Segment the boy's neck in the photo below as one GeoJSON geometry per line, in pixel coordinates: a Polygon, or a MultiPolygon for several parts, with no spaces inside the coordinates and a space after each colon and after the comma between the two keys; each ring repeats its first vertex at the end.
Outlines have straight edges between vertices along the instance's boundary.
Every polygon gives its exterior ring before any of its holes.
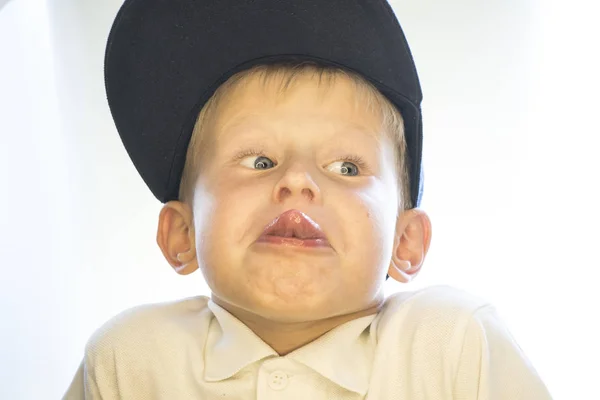
{"type": "Polygon", "coordinates": [[[365,309],[351,313],[320,320],[294,323],[269,320],[223,301],[213,294],[212,300],[233,315],[252,330],[255,334],[276,351],[280,356],[284,356],[305,345],[315,340],[336,327],[352,320],[377,313],[381,308],[383,304],[383,298],[377,300],[377,302],[365,309]]]}

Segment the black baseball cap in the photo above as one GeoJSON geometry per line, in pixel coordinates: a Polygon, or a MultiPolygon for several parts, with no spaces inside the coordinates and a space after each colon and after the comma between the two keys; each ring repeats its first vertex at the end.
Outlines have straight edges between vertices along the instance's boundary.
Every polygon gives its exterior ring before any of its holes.
{"type": "Polygon", "coordinates": [[[118,11],[109,35],[105,55],[105,83],[108,102],[115,124],[125,148],[139,173],[156,198],[163,203],[179,199],[179,188],[189,142],[199,112],[220,85],[236,73],[259,64],[309,61],[358,73],[371,83],[398,108],[404,118],[412,205],[419,207],[423,188],[421,88],[413,58],[404,34],[392,9],[386,0],[126,0],[118,11]]]}

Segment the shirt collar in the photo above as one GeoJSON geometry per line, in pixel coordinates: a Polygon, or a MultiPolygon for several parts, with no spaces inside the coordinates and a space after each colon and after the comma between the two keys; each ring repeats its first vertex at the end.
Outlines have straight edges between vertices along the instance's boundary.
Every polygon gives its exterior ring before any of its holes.
{"type": "Polygon", "coordinates": [[[371,376],[372,366],[376,343],[376,337],[370,326],[377,314],[372,314],[349,321],[335,328],[319,338],[287,355],[288,357],[304,364],[338,385],[348,390],[358,393],[363,397],[367,392],[371,376]]]}
{"type": "MultiPolygon", "coordinates": [[[[336,384],[346,389],[360,394],[364,396],[368,390],[376,341],[375,335],[369,327],[378,314],[372,314],[342,324],[310,343],[284,356],[302,363],[336,384]]],[[[248,365],[267,357],[278,356],[277,352],[273,349],[237,318],[209,299],[208,306],[215,316],[209,328],[205,350],[205,380],[210,381],[217,381],[229,378],[248,365]]]]}
{"type": "Polygon", "coordinates": [[[234,375],[246,366],[269,356],[278,356],[277,352],[264,342],[249,328],[234,316],[224,309],[209,299],[207,306],[216,317],[210,321],[205,349],[205,374],[204,378],[208,381],[218,381],[226,379],[234,375]]]}

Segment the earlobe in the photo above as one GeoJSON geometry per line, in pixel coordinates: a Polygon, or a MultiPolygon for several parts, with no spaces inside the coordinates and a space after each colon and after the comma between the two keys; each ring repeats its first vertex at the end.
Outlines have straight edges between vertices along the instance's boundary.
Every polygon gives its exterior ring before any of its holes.
{"type": "Polygon", "coordinates": [[[190,274],[194,272],[198,269],[198,265],[197,261],[194,256],[194,259],[190,262],[182,262],[178,265],[174,265],[173,268],[178,274],[182,275],[186,275],[190,274]]]}
{"type": "Polygon", "coordinates": [[[388,270],[388,275],[398,282],[403,283],[407,283],[413,280],[419,271],[420,268],[416,268],[411,265],[410,261],[404,260],[400,260],[393,257],[388,270]]]}
{"type": "Polygon", "coordinates": [[[176,258],[178,262],[176,265],[172,265],[175,271],[176,272],[181,275],[186,275],[190,274],[194,272],[198,269],[198,264],[196,259],[196,255],[195,250],[191,249],[186,252],[177,254],[176,258]]]}

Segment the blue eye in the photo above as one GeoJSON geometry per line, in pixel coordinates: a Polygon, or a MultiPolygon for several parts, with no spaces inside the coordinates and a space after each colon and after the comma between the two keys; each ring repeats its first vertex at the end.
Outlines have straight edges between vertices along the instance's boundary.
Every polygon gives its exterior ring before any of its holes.
{"type": "Polygon", "coordinates": [[[357,166],[350,162],[344,162],[341,167],[341,170],[342,174],[347,175],[354,176],[358,175],[359,171],[357,166]]]}
{"type": "Polygon", "coordinates": [[[354,163],[346,161],[337,161],[329,165],[327,169],[330,171],[338,173],[345,176],[357,176],[359,173],[359,169],[354,163]]]}
{"type": "Polygon", "coordinates": [[[268,158],[263,156],[257,157],[254,163],[254,168],[259,169],[266,169],[271,168],[275,166],[274,162],[268,158]]]}
{"type": "Polygon", "coordinates": [[[260,151],[253,150],[249,150],[240,154],[235,157],[236,160],[242,160],[240,164],[248,168],[253,169],[263,170],[267,169],[272,168],[277,164],[267,157],[260,151]]]}

